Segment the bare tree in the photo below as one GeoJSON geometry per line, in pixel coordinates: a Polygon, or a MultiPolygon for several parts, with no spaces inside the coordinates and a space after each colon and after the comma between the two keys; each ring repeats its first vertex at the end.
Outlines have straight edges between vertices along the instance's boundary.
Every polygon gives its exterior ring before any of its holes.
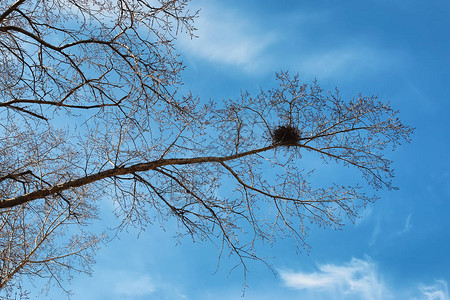
{"type": "Polygon", "coordinates": [[[285,73],[276,74],[280,86],[253,96],[243,93],[239,99],[205,104],[192,95],[179,95],[182,64],[172,44],[179,32],[193,36],[193,23],[196,13],[187,9],[188,0],[104,0],[100,1],[60,0],[0,1],[0,233],[0,288],[8,298],[20,289],[23,276],[46,278],[65,289],[64,282],[73,271],[90,272],[94,252],[104,235],[92,232],[87,225],[97,218],[101,199],[113,199],[121,226],[144,226],[153,221],[174,217],[180,224],[180,234],[213,241],[221,249],[236,254],[245,273],[247,259],[259,259],[254,249],[258,241],[274,241],[276,237],[285,235],[295,238],[301,247],[307,247],[304,239],[310,222],[333,227],[341,226],[343,216],[356,217],[359,207],[376,198],[365,194],[359,185],[318,187],[311,183],[308,170],[301,168],[302,157],[316,155],[317,159],[358,169],[375,189],[391,187],[392,170],[383,150],[409,140],[411,128],[402,124],[390,106],[377,101],[376,97],[359,96],[349,101],[342,100],[339,93],[324,93],[315,81],[309,85],[300,83],[299,78],[285,73]]]}

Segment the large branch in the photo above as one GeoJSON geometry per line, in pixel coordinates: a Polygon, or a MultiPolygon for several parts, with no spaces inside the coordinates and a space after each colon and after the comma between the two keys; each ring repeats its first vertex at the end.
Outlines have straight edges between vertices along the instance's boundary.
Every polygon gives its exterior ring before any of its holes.
{"type": "Polygon", "coordinates": [[[0,15],[0,23],[2,23],[8,15],[12,13],[13,11],[17,9],[17,7],[21,5],[26,0],[19,0],[14,3],[5,11],[0,15]]]}
{"type": "Polygon", "coordinates": [[[12,198],[6,199],[0,201],[0,208],[8,208],[24,204],[33,200],[40,199],[52,195],[54,195],[71,188],[75,188],[89,184],[100,180],[117,176],[146,171],[153,170],[158,167],[170,165],[183,165],[214,162],[218,163],[232,160],[270,150],[276,147],[276,145],[270,145],[265,147],[228,156],[217,157],[215,156],[202,157],[186,158],[180,158],[164,159],[127,166],[110,169],[69,181],[46,188],[34,191],[30,193],[12,198]]]}

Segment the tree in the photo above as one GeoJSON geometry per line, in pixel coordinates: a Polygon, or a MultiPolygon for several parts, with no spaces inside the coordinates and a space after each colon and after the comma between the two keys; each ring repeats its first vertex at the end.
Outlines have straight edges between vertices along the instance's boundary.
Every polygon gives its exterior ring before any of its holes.
{"type": "Polygon", "coordinates": [[[333,162],[360,170],[369,184],[376,188],[392,188],[392,170],[383,150],[409,140],[412,129],[396,118],[397,112],[373,97],[359,96],[349,101],[342,100],[338,92],[325,94],[315,81],[309,85],[300,83],[299,77],[283,72],[276,75],[280,86],[252,96],[245,92],[236,100],[206,103],[191,95],[180,95],[182,63],[174,48],[174,40],[179,33],[194,36],[193,22],[197,14],[188,10],[188,0],[112,0],[92,1],[66,0],[19,0],[0,2],[0,160],[0,287],[7,298],[20,290],[23,276],[45,278],[65,289],[64,282],[72,272],[89,272],[95,250],[106,235],[93,232],[87,225],[97,218],[101,199],[113,199],[121,226],[145,226],[155,220],[174,218],[180,223],[180,234],[218,242],[220,249],[236,254],[244,271],[246,259],[259,259],[255,252],[257,241],[274,241],[276,237],[285,235],[295,238],[301,247],[306,247],[305,238],[309,222],[334,227],[341,226],[344,215],[354,219],[360,207],[377,198],[366,194],[360,185],[316,187],[298,162],[306,155],[314,155],[326,162],[333,162]],[[225,195],[220,192],[225,184],[232,191],[225,195]]]}

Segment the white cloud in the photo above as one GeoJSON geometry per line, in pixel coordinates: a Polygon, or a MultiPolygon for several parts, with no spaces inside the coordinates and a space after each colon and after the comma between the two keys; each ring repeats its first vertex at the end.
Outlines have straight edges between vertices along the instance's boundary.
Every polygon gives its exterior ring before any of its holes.
{"type": "Polygon", "coordinates": [[[297,289],[300,293],[309,295],[305,299],[356,299],[360,300],[397,299],[426,300],[450,300],[448,285],[446,280],[439,279],[428,285],[413,283],[406,287],[402,286],[393,287],[387,284],[379,272],[375,263],[369,258],[364,260],[352,258],[350,262],[345,263],[341,265],[327,264],[318,266],[318,271],[310,273],[289,271],[280,271],[280,276],[284,285],[290,288],[297,289]]]}
{"type": "Polygon", "coordinates": [[[150,277],[146,275],[141,275],[124,273],[120,273],[116,279],[114,290],[114,293],[119,296],[128,298],[135,297],[139,297],[151,294],[155,291],[155,287],[150,277]]]}
{"type": "Polygon", "coordinates": [[[285,285],[289,287],[301,290],[315,290],[322,294],[324,293],[332,295],[344,295],[347,297],[355,297],[366,300],[387,299],[391,297],[389,292],[378,276],[375,264],[369,261],[353,258],[350,262],[341,266],[329,264],[319,266],[319,272],[311,273],[307,273],[287,271],[280,272],[281,277],[285,285]]]}
{"type": "Polygon", "coordinates": [[[321,32],[312,32],[310,23],[319,24],[326,27],[326,21],[333,17],[331,12],[311,12],[307,14],[300,12],[285,12],[285,18],[278,17],[282,24],[273,24],[244,10],[238,10],[224,2],[198,0],[197,4],[201,9],[199,16],[195,23],[199,38],[191,39],[184,35],[180,36],[179,45],[188,56],[199,58],[210,62],[237,67],[249,72],[259,72],[267,70],[293,68],[307,77],[313,77],[321,79],[335,78],[344,76],[350,80],[362,74],[371,74],[384,70],[390,70],[403,64],[402,56],[391,49],[385,49],[373,41],[362,38],[354,37],[350,39],[344,36],[339,42],[335,42],[325,45],[309,40],[308,37],[321,32]]]}
{"type": "Polygon", "coordinates": [[[396,235],[402,235],[409,232],[411,229],[413,225],[411,220],[412,214],[409,214],[406,219],[405,222],[405,223],[402,229],[396,232],[396,235]]]}
{"type": "Polygon", "coordinates": [[[299,67],[302,73],[313,75],[318,78],[329,78],[343,75],[352,77],[362,73],[372,73],[384,68],[395,66],[396,62],[393,53],[387,52],[375,47],[357,43],[347,43],[343,42],[342,44],[333,49],[324,49],[315,54],[304,55],[304,59],[299,62],[299,67]]]}
{"type": "Polygon", "coordinates": [[[444,280],[437,280],[436,279],[435,284],[426,286],[426,285],[419,286],[424,298],[421,299],[432,300],[449,300],[450,298],[449,294],[448,285],[446,281],[444,280]]]}
{"type": "Polygon", "coordinates": [[[228,7],[217,3],[211,4],[207,2],[203,3],[199,17],[194,24],[198,30],[196,33],[200,38],[192,39],[182,35],[179,41],[182,48],[191,55],[205,59],[211,62],[241,67],[247,71],[254,71],[263,67],[264,59],[263,60],[264,53],[268,47],[274,43],[276,39],[274,34],[262,31],[261,26],[254,26],[248,15],[244,16],[228,7]]]}
{"type": "Polygon", "coordinates": [[[146,272],[126,271],[128,270],[114,271],[109,271],[107,276],[102,277],[107,280],[109,284],[109,291],[100,293],[103,295],[106,294],[110,294],[112,299],[128,300],[139,299],[188,299],[188,296],[185,294],[183,286],[176,282],[169,280],[158,275],[146,272]]]}
{"type": "Polygon", "coordinates": [[[373,217],[373,215],[374,211],[372,206],[369,206],[360,212],[359,219],[358,217],[355,221],[355,226],[360,226],[363,224],[370,222],[370,221],[373,217]]]}

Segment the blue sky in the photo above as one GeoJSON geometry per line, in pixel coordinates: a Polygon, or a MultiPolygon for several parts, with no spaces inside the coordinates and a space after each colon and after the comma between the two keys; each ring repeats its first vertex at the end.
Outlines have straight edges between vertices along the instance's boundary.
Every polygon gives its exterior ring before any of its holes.
{"type": "MultiPolygon", "coordinates": [[[[400,110],[400,117],[407,124],[416,128],[412,143],[403,145],[388,156],[395,161],[397,191],[379,191],[380,200],[368,206],[354,224],[350,222],[341,230],[311,227],[307,241],[312,248],[309,253],[297,253],[294,242],[288,239],[278,241],[273,247],[263,246],[258,254],[272,258],[268,260],[276,272],[277,277],[263,264],[249,261],[245,299],[416,299],[449,300],[450,268],[450,120],[450,1],[399,1],[395,0],[345,1],[278,1],[256,0],[238,1],[194,0],[191,7],[201,9],[197,23],[199,39],[180,38],[177,44],[186,66],[184,74],[185,88],[205,99],[237,98],[243,89],[255,93],[260,88],[275,87],[274,73],[281,70],[299,73],[307,84],[316,77],[322,88],[332,90],[337,86],[344,97],[375,94],[400,110]]],[[[163,229],[156,222],[141,233],[131,230],[104,246],[98,254],[93,276],[75,276],[70,288],[75,292],[74,299],[241,299],[244,279],[239,269],[229,274],[236,258],[223,257],[217,272],[218,252],[214,245],[175,239],[175,224],[167,223],[163,229]]],[[[111,218],[105,214],[103,224],[109,224],[111,218]]],[[[55,291],[50,297],[57,299],[61,296],[55,291]]]]}

